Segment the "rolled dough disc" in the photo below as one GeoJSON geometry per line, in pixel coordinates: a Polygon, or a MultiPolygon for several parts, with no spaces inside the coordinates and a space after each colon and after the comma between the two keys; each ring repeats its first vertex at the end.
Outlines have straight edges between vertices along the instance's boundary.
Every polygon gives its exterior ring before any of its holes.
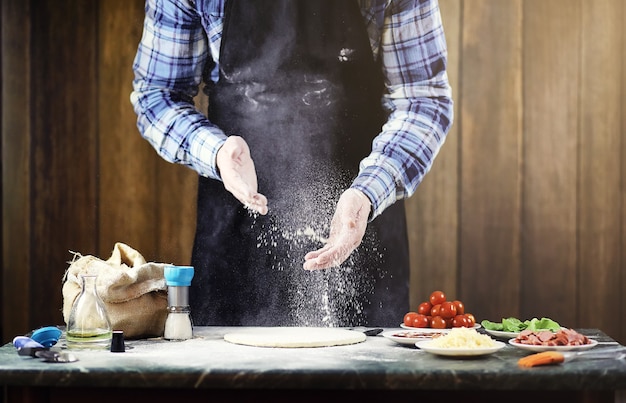
{"type": "Polygon", "coordinates": [[[225,334],[224,340],[230,343],[261,347],[292,348],[319,347],[323,347],[355,344],[365,341],[366,335],[362,332],[344,329],[334,328],[308,327],[254,327],[240,330],[225,334]]]}

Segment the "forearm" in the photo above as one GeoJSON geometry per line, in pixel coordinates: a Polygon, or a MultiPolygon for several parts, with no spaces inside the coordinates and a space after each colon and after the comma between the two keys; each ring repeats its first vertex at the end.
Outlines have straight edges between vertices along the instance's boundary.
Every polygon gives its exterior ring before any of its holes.
{"type": "Polygon", "coordinates": [[[206,35],[198,15],[190,3],[170,0],[151,0],[146,3],[146,13],[142,36],[133,65],[134,76],[133,89],[130,99],[137,116],[137,126],[141,134],[165,160],[190,167],[201,175],[214,178],[218,177],[215,160],[217,151],[226,139],[225,134],[208,120],[205,115],[196,109],[193,103],[193,98],[198,92],[204,67],[210,62],[206,35]]]}
{"type": "Polygon", "coordinates": [[[142,84],[139,80],[135,85],[136,88],[131,95],[131,101],[137,115],[137,126],[142,137],[146,139],[163,159],[169,162],[185,165],[204,176],[212,178],[220,178],[216,165],[216,158],[217,152],[226,139],[226,135],[208,120],[205,115],[199,112],[191,102],[179,101],[174,101],[171,93],[167,90],[156,88],[142,88],[142,84]]]}
{"type": "Polygon", "coordinates": [[[406,108],[397,109],[392,112],[380,135],[374,139],[372,153],[361,162],[359,173],[352,186],[366,194],[372,203],[372,213],[369,219],[373,219],[398,200],[410,197],[415,191],[433,164],[434,160],[445,140],[447,133],[452,122],[453,106],[450,97],[424,98],[407,102],[406,108]]]}
{"type": "Polygon", "coordinates": [[[363,191],[372,201],[371,220],[396,201],[411,196],[429,170],[445,139],[453,120],[453,103],[446,70],[447,64],[447,51],[442,22],[437,2],[408,2],[388,3],[383,24],[380,28],[381,34],[381,58],[386,86],[383,102],[388,114],[388,118],[380,133],[374,140],[371,154],[361,162],[359,174],[352,186],[363,191]]]}

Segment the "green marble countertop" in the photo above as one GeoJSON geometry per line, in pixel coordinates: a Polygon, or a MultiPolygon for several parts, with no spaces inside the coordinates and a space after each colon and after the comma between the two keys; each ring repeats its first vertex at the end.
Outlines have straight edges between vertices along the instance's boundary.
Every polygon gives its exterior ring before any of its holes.
{"type": "MultiPolygon", "coordinates": [[[[10,343],[0,347],[0,385],[7,386],[152,388],[284,389],[407,390],[626,390],[626,359],[579,359],[563,364],[531,368],[520,368],[517,364],[518,359],[532,353],[509,345],[491,355],[469,358],[442,357],[430,354],[410,345],[402,345],[380,335],[367,337],[365,342],[344,346],[316,348],[265,348],[232,344],[223,340],[223,335],[237,328],[217,327],[195,327],[193,339],[182,341],[167,341],[162,339],[126,340],[126,352],[116,353],[105,351],[74,351],[79,360],[72,363],[47,363],[37,358],[19,356],[16,349],[10,343]]],[[[598,341],[597,349],[616,347],[617,343],[601,331],[593,329],[577,329],[582,333],[598,341]]]]}

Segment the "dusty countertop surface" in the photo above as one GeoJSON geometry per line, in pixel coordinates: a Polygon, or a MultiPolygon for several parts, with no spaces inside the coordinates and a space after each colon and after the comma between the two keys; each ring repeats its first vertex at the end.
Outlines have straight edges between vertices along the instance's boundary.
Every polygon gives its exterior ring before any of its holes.
{"type": "MultiPolygon", "coordinates": [[[[562,364],[532,368],[519,368],[517,362],[520,358],[532,353],[509,345],[490,355],[462,358],[433,355],[410,345],[399,344],[381,335],[367,337],[364,342],[343,346],[307,348],[279,348],[255,347],[229,343],[222,338],[225,334],[242,328],[216,327],[195,327],[193,339],[182,341],[168,341],[160,338],[140,340],[126,340],[126,351],[119,353],[104,351],[75,351],[78,361],[71,363],[48,363],[36,358],[20,356],[10,342],[0,348],[0,385],[24,386],[168,388],[291,389],[355,389],[400,390],[414,389],[479,390],[626,390],[626,360],[613,358],[588,360],[580,359],[562,364]]],[[[619,344],[598,329],[576,329],[600,343],[593,349],[614,348],[619,344]]],[[[63,347],[63,337],[57,347],[63,347]]]]}

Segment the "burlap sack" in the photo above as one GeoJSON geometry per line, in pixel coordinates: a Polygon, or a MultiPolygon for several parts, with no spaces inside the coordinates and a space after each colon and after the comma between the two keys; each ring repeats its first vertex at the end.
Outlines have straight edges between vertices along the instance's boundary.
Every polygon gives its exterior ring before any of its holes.
{"type": "Polygon", "coordinates": [[[110,258],[105,261],[91,255],[83,256],[76,254],[64,276],[63,283],[63,316],[67,325],[73,303],[82,291],[81,274],[97,274],[97,291],[104,303],[112,326],[112,330],[123,330],[125,338],[162,337],[167,316],[167,287],[164,275],[164,267],[168,264],[156,263],[148,263],[138,251],[123,243],[116,243],[110,258]]]}

